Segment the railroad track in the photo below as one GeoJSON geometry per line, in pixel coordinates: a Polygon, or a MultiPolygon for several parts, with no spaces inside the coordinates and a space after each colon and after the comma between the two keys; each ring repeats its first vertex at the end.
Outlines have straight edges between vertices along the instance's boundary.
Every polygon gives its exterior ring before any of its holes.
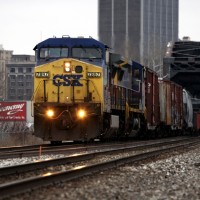
{"type": "MultiPolygon", "coordinates": [[[[62,181],[67,181],[104,170],[105,170],[129,163],[137,162],[146,160],[150,158],[155,158],[156,156],[176,150],[184,149],[185,150],[189,149],[199,144],[200,144],[200,138],[192,138],[189,140],[182,140],[179,142],[165,142],[159,145],[157,144],[156,148],[151,144],[142,145],[144,149],[150,148],[154,148],[153,150],[145,152],[144,151],[127,155],[125,152],[132,151],[136,150],[136,147],[118,148],[120,147],[114,149],[105,151],[89,153],[60,159],[53,159],[50,161],[46,161],[35,163],[33,165],[29,164],[18,166],[9,167],[0,169],[0,175],[6,175],[11,174],[15,172],[19,173],[32,170],[40,169],[45,167],[46,168],[41,175],[20,179],[22,180],[7,182],[9,183],[2,183],[0,186],[0,197],[9,197],[9,195],[13,195],[19,193],[46,185],[48,185],[62,181]],[[87,162],[102,155],[119,154],[122,153],[121,157],[108,159],[108,161],[101,162],[101,158],[97,159],[93,162],[87,162]],[[63,168],[63,165],[60,170],[49,171],[47,170],[49,166],[69,164],[75,166],[70,168],[63,168]]],[[[142,146],[139,148],[142,149],[142,146]]]]}
{"type": "MultiPolygon", "coordinates": [[[[86,151],[94,150],[99,148],[100,145],[102,147],[100,148],[108,149],[115,144],[116,148],[118,146],[125,147],[129,145],[130,144],[137,145],[141,146],[147,144],[153,144],[163,142],[163,138],[162,140],[157,140],[141,141],[137,141],[118,143],[109,143],[103,144],[105,143],[89,144],[70,144],[72,143],[65,144],[58,146],[52,146],[48,144],[39,145],[16,147],[6,147],[0,148],[0,159],[15,158],[19,158],[37,156],[52,154],[66,154],[64,155],[75,153],[86,151]]],[[[191,138],[189,137],[184,137],[176,138],[178,137],[174,138],[170,138],[164,139],[164,141],[172,142],[179,140],[187,140],[191,138]]]]}

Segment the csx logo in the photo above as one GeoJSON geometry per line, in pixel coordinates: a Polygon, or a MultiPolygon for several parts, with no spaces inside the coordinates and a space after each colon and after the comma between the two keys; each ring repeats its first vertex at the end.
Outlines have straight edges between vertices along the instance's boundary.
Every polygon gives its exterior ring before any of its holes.
{"type": "Polygon", "coordinates": [[[83,86],[83,84],[79,82],[79,80],[82,76],[83,78],[83,75],[69,75],[67,74],[63,75],[58,74],[54,76],[53,79],[53,84],[57,86],[62,86],[60,85],[67,86],[83,86]]]}

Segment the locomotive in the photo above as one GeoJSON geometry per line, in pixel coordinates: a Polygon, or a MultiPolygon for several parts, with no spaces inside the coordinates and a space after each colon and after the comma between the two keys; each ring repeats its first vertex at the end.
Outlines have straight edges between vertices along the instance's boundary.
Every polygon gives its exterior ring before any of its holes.
{"type": "Polygon", "coordinates": [[[119,54],[113,53],[108,46],[92,38],[71,38],[66,35],[61,38],[50,38],[41,42],[34,47],[36,58],[36,65],[34,73],[34,92],[33,96],[34,130],[34,135],[41,138],[45,141],[49,141],[53,144],[68,140],[79,141],[87,141],[97,139],[116,138],[138,136],[144,137],[154,134],[158,136],[171,134],[172,131],[180,133],[186,121],[184,119],[183,88],[180,86],[168,80],[159,80],[158,75],[148,67],[145,67],[135,61],[126,59],[119,54]]]}

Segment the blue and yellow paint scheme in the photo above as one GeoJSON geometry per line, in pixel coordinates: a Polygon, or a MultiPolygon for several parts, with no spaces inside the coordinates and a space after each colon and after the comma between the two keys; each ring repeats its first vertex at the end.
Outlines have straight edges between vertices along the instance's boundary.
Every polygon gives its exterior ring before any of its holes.
{"type": "Polygon", "coordinates": [[[57,142],[65,140],[73,140],[86,141],[97,138],[106,138],[126,136],[132,134],[133,130],[138,131],[140,128],[140,122],[144,113],[143,88],[143,66],[131,60],[125,60],[121,55],[110,52],[108,47],[102,43],[91,38],[73,38],[50,38],[36,45],[34,49],[36,53],[37,63],[34,74],[34,92],[33,96],[34,108],[34,134],[46,141],[57,142]]]}
{"type": "Polygon", "coordinates": [[[97,133],[101,128],[101,118],[104,104],[103,103],[104,96],[103,95],[103,68],[95,65],[71,58],[64,58],[35,67],[34,89],[34,103],[35,134],[42,135],[44,140],[58,141],[67,140],[75,140],[95,138],[98,134],[97,133]],[[51,116],[47,116],[49,109],[53,112],[51,116]],[[79,116],[79,112],[85,112],[84,116],[79,116]]]}

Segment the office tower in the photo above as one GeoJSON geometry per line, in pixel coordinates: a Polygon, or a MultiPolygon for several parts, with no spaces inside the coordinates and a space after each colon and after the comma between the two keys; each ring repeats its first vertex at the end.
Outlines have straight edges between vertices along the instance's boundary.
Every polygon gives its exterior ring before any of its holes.
{"type": "Polygon", "coordinates": [[[161,66],[163,57],[166,51],[166,47],[168,42],[178,40],[178,12],[179,0],[99,0],[99,9],[98,28],[99,40],[105,43],[112,48],[116,52],[120,53],[125,57],[133,59],[143,64],[143,65],[147,65],[157,70],[155,66],[161,66]]]}

